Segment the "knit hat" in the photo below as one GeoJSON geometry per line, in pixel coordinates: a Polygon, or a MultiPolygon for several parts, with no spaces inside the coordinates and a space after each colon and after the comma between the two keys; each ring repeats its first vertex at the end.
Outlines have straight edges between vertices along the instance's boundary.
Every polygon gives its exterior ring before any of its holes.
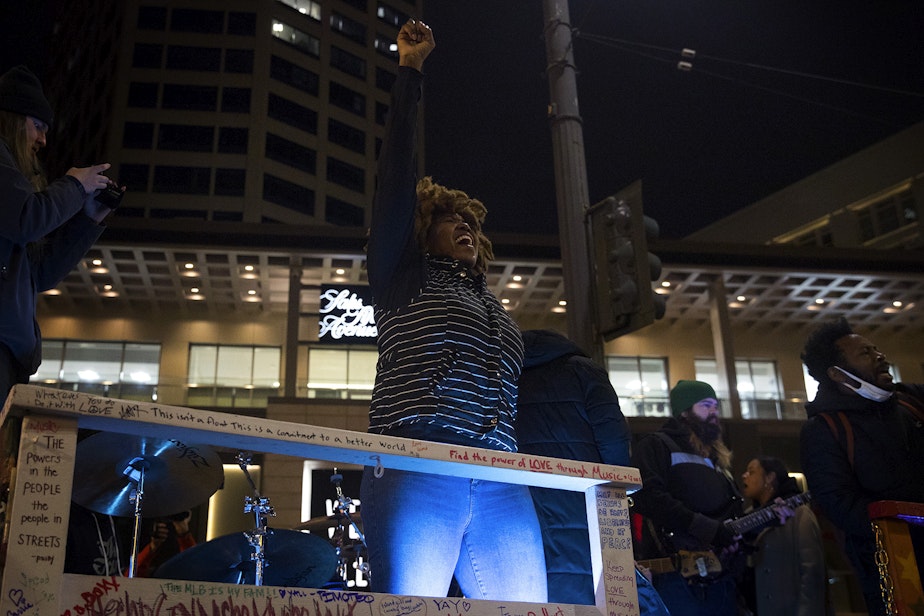
{"type": "Polygon", "coordinates": [[[50,126],[53,119],[53,113],[50,105],[44,95],[40,81],[32,71],[24,65],[19,65],[9,70],[0,77],[0,109],[36,118],[50,126]]]}
{"type": "Polygon", "coordinates": [[[707,398],[718,399],[713,387],[707,383],[699,381],[689,380],[680,380],[670,392],[670,399],[672,414],[674,416],[680,416],[685,410],[689,409],[695,404],[707,398]]]}

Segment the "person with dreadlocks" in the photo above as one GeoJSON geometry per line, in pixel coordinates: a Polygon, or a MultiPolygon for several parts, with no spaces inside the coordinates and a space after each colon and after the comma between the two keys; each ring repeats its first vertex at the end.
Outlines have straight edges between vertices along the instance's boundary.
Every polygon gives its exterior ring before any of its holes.
{"type": "MultiPolygon", "coordinates": [[[[487,208],[462,191],[445,188],[427,177],[416,181],[416,132],[424,61],[435,46],[432,30],[420,21],[409,20],[398,34],[399,66],[378,165],[378,182],[367,249],[367,267],[378,331],[379,360],[370,409],[369,432],[509,452],[518,451],[514,425],[518,383],[524,347],[519,329],[486,285],[485,272],[493,250],[482,230],[487,208]]],[[[371,569],[371,591],[422,596],[446,596],[454,577],[463,595],[470,598],[546,602],[547,588],[541,533],[527,486],[449,476],[366,467],[361,488],[362,513],[371,569]]]]}

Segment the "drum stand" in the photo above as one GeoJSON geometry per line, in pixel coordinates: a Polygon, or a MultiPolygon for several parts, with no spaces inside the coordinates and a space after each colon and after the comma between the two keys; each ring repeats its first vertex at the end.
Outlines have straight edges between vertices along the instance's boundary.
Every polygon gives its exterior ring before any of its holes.
{"type": "MultiPolygon", "coordinates": [[[[338,572],[343,580],[347,580],[346,562],[342,557],[343,534],[346,529],[343,519],[347,521],[348,525],[354,530],[361,543],[368,553],[368,547],[363,533],[350,513],[350,507],[353,503],[352,499],[344,495],[341,485],[344,476],[334,468],[330,481],[335,487],[337,499],[332,509],[337,519],[337,524],[334,534],[338,539],[335,546],[338,563],[338,572]]],[[[367,579],[371,579],[371,570],[368,562],[364,562],[358,565],[359,571],[365,575],[367,579]]]]}
{"type": "Polygon", "coordinates": [[[129,564],[128,577],[134,578],[140,535],[140,529],[142,517],[142,509],[144,490],[144,480],[145,472],[151,464],[142,457],[136,457],[129,462],[127,467],[122,472],[135,486],[130,493],[129,501],[134,504],[134,521],[132,537],[132,547],[129,564]]]}
{"type": "Polygon", "coordinates": [[[252,454],[248,452],[240,452],[235,458],[253,490],[254,497],[245,496],[244,514],[253,513],[255,517],[255,529],[251,531],[245,531],[245,535],[254,551],[251,557],[255,564],[255,585],[260,587],[263,583],[264,568],[266,563],[265,552],[265,542],[267,535],[273,533],[267,526],[267,517],[276,515],[274,508],[269,503],[269,498],[261,496],[247,468],[252,459],[252,454]]]}

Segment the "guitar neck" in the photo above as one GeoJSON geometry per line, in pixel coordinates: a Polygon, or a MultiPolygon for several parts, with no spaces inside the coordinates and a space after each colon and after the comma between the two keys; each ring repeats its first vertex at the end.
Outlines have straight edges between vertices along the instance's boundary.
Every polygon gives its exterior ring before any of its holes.
{"type": "Polygon", "coordinates": [[[673,559],[669,557],[662,557],[653,559],[637,561],[638,566],[648,569],[653,573],[659,574],[663,573],[674,572],[676,569],[673,559]]]}
{"type": "MultiPolygon", "coordinates": [[[[777,517],[772,508],[768,506],[754,512],[733,520],[729,520],[725,522],[725,526],[735,534],[739,535],[767,524],[777,517]]],[[[810,492],[805,492],[785,499],[782,503],[791,509],[804,504],[811,500],[810,492]]]]}

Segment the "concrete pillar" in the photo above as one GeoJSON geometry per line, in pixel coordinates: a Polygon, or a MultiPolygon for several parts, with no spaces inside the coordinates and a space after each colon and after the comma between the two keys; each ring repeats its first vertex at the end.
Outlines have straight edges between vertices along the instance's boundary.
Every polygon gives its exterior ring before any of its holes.
{"type": "Polygon", "coordinates": [[[710,306],[710,320],[719,381],[719,387],[725,389],[728,393],[731,410],[731,417],[735,419],[742,419],[740,396],[737,389],[737,380],[731,330],[727,304],[727,294],[722,275],[720,272],[710,286],[709,292],[710,306]]]}

